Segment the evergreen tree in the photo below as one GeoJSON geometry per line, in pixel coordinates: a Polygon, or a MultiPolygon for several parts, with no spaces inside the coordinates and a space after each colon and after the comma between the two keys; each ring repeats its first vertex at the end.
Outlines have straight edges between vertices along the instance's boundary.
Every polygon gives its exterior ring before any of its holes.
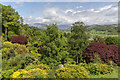
{"type": "Polygon", "coordinates": [[[42,54],[41,61],[41,62],[51,65],[53,67],[56,65],[63,63],[64,63],[65,58],[70,54],[66,51],[67,49],[67,39],[65,38],[63,33],[59,31],[57,26],[58,25],[55,24],[47,26],[47,30],[45,31],[44,35],[41,35],[40,41],[41,39],[42,47],[40,53],[42,54]]]}
{"type": "Polygon", "coordinates": [[[86,47],[88,44],[88,40],[89,36],[88,38],[88,33],[86,28],[83,22],[76,22],[72,25],[71,30],[71,32],[69,40],[70,48],[70,57],[72,57],[78,64],[81,60],[82,62],[82,55],[83,51],[86,47]]]}

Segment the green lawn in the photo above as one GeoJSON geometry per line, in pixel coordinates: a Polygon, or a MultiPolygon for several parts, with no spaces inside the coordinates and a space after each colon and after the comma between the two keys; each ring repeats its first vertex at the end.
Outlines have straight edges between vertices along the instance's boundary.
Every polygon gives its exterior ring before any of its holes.
{"type": "Polygon", "coordinates": [[[118,73],[120,77],[119,70],[120,72],[120,65],[118,70],[118,68],[115,68],[113,72],[108,74],[102,75],[90,75],[90,78],[118,78],[118,73]]]}

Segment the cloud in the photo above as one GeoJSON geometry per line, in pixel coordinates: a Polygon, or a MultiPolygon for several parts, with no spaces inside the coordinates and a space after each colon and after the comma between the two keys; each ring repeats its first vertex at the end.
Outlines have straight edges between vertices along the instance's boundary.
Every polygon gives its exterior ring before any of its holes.
{"type": "Polygon", "coordinates": [[[24,6],[24,3],[22,2],[15,2],[14,6],[12,7],[17,8],[19,8],[24,6]]]}
{"type": "Polygon", "coordinates": [[[119,2],[119,0],[3,0],[0,2],[119,2]]]}
{"type": "Polygon", "coordinates": [[[44,9],[43,14],[44,14],[43,17],[41,17],[33,18],[31,15],[29,18],[25,19],[25,22],[28,23],[47,23],[45,24],[57,23],[58,25],[61,24],[71,24],[77,21],[81,21],[88,25],[97,24],[102,24],[117,23],[118,19],[118,5],[116,4],[111,4],[111,5],[95,8],[85,9],[84,7],[78,8],[77,5],[75,9],[66,9],[66,10],[58,8],[59,7],[46,8],[44,9]]]}

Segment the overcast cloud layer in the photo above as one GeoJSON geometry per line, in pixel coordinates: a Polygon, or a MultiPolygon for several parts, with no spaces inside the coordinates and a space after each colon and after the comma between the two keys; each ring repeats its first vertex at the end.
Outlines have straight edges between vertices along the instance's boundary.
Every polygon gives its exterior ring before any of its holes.
{"type": "Polygon", "coordinates": [[[119,0],[0,0],[2,2],[119,2],[119,0]]]}
{"type": "Polygon", "coordinates": [[[71,24],[77,21],[81,21],[88,25],[97,24],[113,24],[118,22],[118,5],[116,4],[111,4],[103,7],[95,8],[87,9],[82,6],[76,6],[76,8],[74,9],[68,9],[64,10],[57,7],[47,8],[44,9],[43,14],[44,14],[43,17],[32,18],[34,17],[31,16],[28,18],[23,19],[26,21],[24,22],[30,24],[39,23],[46,23],[48,24],[53,23],[57,23],[58,25],[61,24],[71,24]]]}

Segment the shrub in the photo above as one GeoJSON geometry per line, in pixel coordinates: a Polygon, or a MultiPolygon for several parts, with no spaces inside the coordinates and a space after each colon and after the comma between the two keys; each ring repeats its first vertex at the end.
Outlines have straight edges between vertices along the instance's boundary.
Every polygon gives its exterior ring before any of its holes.
{"type": "Polygon", "coordinates": [[[95,37],[94,35],[92,42],[98,42],[105,43],[104,37],[103,39],[101,36],[96,35],[95,37]]]}
{"type": "Polygon", "coordinates": [[[26,44],[27,44],[28,41],[27,40],[24,36],[20,35],[16,36],[12,36],[11,42],[13,43],[26,44]]]}
{"type": "Polygon", "coordinates": [[[83,52],[84,59],[85,59],[87,63],[92,62],[93,62],[92,59],[93,59],[95,54],[97,53],[101,59],[102,61],[102,63],[107,63],[108,61],[112,61],[117,64],[120,65],[120,60],[119,59],[120,55],[119,50],[120,52],[119,48],[120,49],[118,46],[112,45],[108,45],[101,43],[95,42],[97,43],[93,43],[86,48],[83,52]]]}
{"type": "Polygon", "coordinates": [[[20,69],[17,71],[13,73],[11,77],[14,78],[48,78],[48,73],[50,70],[50,69],[47,65],[43,64],[35,65],[37,64],[32,64],[26,67],[24,68],[26,69],[20,69]]]}
{"type": "Polygon", "coordinates": [[[15,55],[22,54],[29,54],[29,50],[27,49],[25,45],[15,44],[10,43],[12,42],[3,42],[2,54],[2,58],[5,59],[9,59],[10,57],[14,57],[15,55]]]}
{"type": "Polygon", "coordinates": [[[119,38],[117,37],[108,37],[105,39],[105,43],[108,45],[118,45],[119,43],[119,38]]]}
{"type": "Polygon", "coordinates": [[[69,64],[76,64],[76,62],[71,58],[68,57],[64,59],[64,61],[65,65],[66,63],[69,64]]]}
{"type": "Polygon", "coordinates": [[[39,68],[34,68],[36,69],[24,70],[26,69],[19,70],[13,73],[14,74],[10,77],[15,78],[47,78],[47,74],[46,70],[43,70],[39,68]]]}
{"type": "Polygon", "coordinates": [[[88,78],[89,77],[89,73],[84,67],[76,65],[71,65],[67,64],[66,66],[65,64],[65,67],[57,69],[56,72],[56,78],[88,78]]]}
{"type": "Polygon", "coordinates": [[[50,67],[48,65],[44,64],[37,64],[39,65],[34,64],[30,64],[30,65],[24,68],[27,70],[36,68],[40,68],[40,69],[49,71],[50,69],[50,67]]]}
{"type": "Polygon", "coordinates": [[[113,71],[113,67],[106,64],[93,63],[89,63],[89,64],[83,66],[89,71],[90,71],[90,74],[99,75],[100,74],[104,74],[111,73],[113,71]]]}
{"type": "Polygon", "coordinates": [[[8,40],[10,41],[12,38],[12,36],[16,36],[18,35],[14,33],[16,32],[10,31],[8,31],[8,40]]]}
{"type": "Polygon", "coordinates": [[[10,74],[11,76],[13,72],[19,69],[23,69],[24,68],[31,63],[36,63],[35,57],[31,56],[33,55],[27,54],[20,54],[14,57],[11,57],[11,58],[7,60],[5,59],[2,60],[2,74],[3,78],[9,78],[10,76],[10,74]]]}

